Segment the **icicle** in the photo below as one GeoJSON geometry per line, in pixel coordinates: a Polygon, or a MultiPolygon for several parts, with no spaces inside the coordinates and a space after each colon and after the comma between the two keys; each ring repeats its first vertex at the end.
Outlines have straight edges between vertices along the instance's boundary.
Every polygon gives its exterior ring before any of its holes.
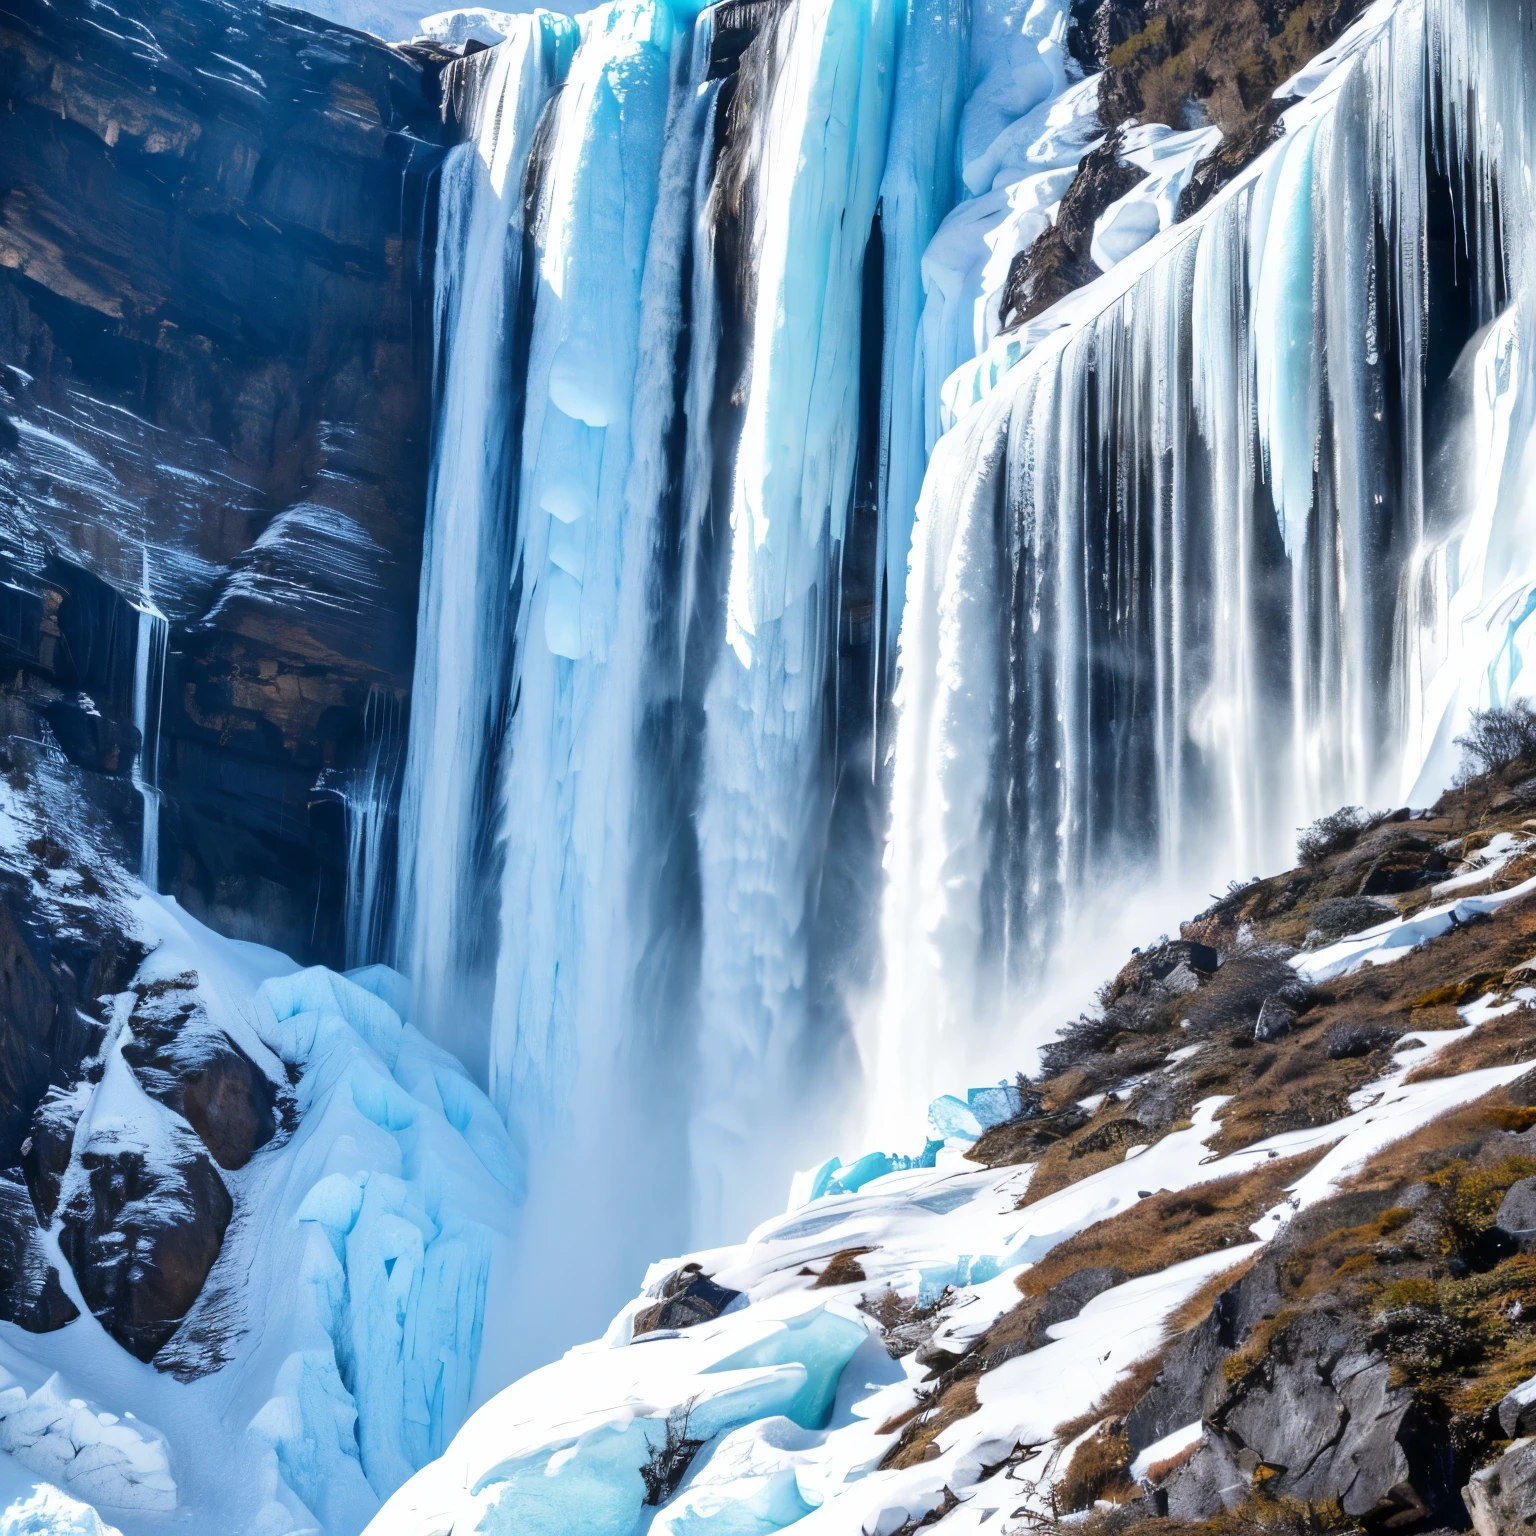
{"type": "Polygon", "coordinates": [[[130,776],[142,802],[142,827],[140,851],[140,877],[152,891],[158,891],[160,803],[159,774],[160,737],[169,621],[151,601],[146,588],[137,609],[136,643],[134,656],[133,719],[139,742],[130,776]]]}

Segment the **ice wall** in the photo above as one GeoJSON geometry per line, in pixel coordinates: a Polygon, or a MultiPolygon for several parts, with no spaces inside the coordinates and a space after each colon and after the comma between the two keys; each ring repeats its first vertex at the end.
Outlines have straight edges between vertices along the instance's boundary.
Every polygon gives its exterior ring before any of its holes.
{"type": "Polygon", "coordinates": [[[1535,561],[1528,535],[1526,376],[1513,346],[1527,313],[1525,60],[1531,29],[1478,0],[1376,6],[1354,36],[1361,48],[1290,111],[1285,138],[1214,204],[1079,297],[1079,317],[1030,351],[938,446],[920,505],[903,639],[885,926],[886,995],[872,1043],[876,1099],[887,1108],[920,1104],[951,1058],[992,1021],[1017,1020],[1062,928],[1119,881],[1243,875],[1286,864],[1298,825],[1340,804],[1400,804],[1431,759],[1426,788],[1449,768],[1447,745],[1469,705],[1501,702],[1517,683],[1535,561]],[[1466,421],[1448,379],[1466,347],[1472,434],[1426,441],[1426,414],[1466,421]],[[1515,307],[1486,336],[1475,333],[1510,299],[1515,307]]]}

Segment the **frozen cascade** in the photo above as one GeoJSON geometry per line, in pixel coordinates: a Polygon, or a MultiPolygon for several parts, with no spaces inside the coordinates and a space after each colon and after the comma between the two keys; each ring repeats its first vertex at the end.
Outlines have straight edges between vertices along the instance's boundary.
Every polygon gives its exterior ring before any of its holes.
{"type": "Polygon", "coordinates": [[[140,795],[143,811],[139,869],[142,880],[153,890],[158,890],[160,797],[159,784],[160,735],[169,625],[166,617],[155,606],[146,592],[136,607],[137,621],[133,681],[133,722],[139,740],[131,771],[132,783],[140,795]]]}
{"type": "Polygon", "coordinates": [[[396,957],[412,979],[421,1026],[483,1076],[485,1069],[485,1033],[470,1022],[486,1009],[493,956],[484,954],[495,888],[491,818],[504,724],[512,603],[508,577],[522,406],[517,387],[526,353],[529,318],[522,290],[525,173],[543,106],[563,78],[575,48],[576,25],[565,17],[543,11],[511,20],[508,41],[451,65],[450,89],[469,139],[449,155],[442,172],[436,273],[438,417],[421,581],[411,727],[402,796],[396,957]]]}
{"type": "Polygon", "coordinates": [[[811,1128],[793,1121],[819,1107],[806,1087],[830,1045],[807,1038],[805,989],[812,897],[825,847],[822,704],[837,627],[836,561],[853,481],[862,277],[883,167],[898,17],[883,0],[805,0],[788,13],[774,35],[780,59],[765,115],[765,156],[761,169],[751,380],[737,455],[725,621],[726,642],[706,699],[707,747],[698,821],[703,898],[700,1071],[694,1147],[695,1237],[714,1241],[772,1198],[783,1171],[753,1155],[766,1136],[791,1146],[811,1128]]]}
{"type": "Polygon", "coordinates": [[[902,638],[889,877],[884,915],[885,1003],[870,1042],[874,1100],[902,1124],[964,1054],[985,1050],[986,1023],[1017,1015],[1054,942],[1108,885],[1132,871],[1169,881],[1282,866],[1299,824],[1342,803],[1402,803],[1424,767],[1429,790],[1454,766],[1449,742],[1470,706],[1505,700],[1523,662],[1533,577],[1524,458],[1529,438],[1527,188],[1531,30],[1489,0],[1379,4],[1361,25],[1378,33],[1369,49],[1288,114],[1288,135],[1201,213],[1085,294],[1098,302],[1034,348],[938,446],[920,506],[902,638]],[[1444,400],[1464,346],[1476,444],[1426,442],[1426,408],[1444,400]],[[1513,308],[1486,336],[1478,331],[1513,294],[1513,308]]]}
{"type": "MultiPolygon", "coordinates": [[[[657,1201],[649,1197],[664,1118],[652,1119],[643,1084],[630,1076],[635,950],[627,900],[640,691],[645,657],[649,564],[655,531],[647,502],[630,497],[631,421],[654,407],[636,388],[645,316],[658,305],[674,308],[680,247],[691,229],[692,165],[664,180],[663,150],[674,97],[696,95],[704,74],[668,6],[653,0],[617,0],[592,14],[558,103],[538,197],[534,310],[513,571],[516,600],[509,737],[502,789],[502,919],[491,1034],[490,1091],[528,1141],[531,1185],[522,1248],[529,1287],[536,1286],[578,1202],[606,1231],[603,1255],[546,1300],[546,1325],[573,1338],[598,1315],[641,1260],[657,1201]]],[[[703,128],[685,104],[677,104],[690,132],[703,128]]],[[[529,1340],[535,1358],[546,1342],[529,1340]]]]}
{"type": "Polygon", "coordinates": [[[365,760],[353,773],[343,795],[348,851],[347,880],[345,899],[345,955],[348,968],[380,963],[387,952],[398,830],[392,811],[398,802],[405,737],[402,701],[389,690],[373,688],[364,707],[365,760]]]}

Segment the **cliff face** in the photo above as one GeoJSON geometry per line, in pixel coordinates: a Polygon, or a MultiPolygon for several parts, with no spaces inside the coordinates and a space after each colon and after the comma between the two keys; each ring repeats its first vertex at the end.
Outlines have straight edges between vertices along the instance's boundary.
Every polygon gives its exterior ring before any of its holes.
{"type": "Polygon", "coordinates": [[[337,793],[370,751],[369,722],[402,729],[413,654],[416,583],[430,445],[432,182],[447,139],[436,92],[444,53],[392,47],[292,10],[203,0],[127,0],[113,9],[83,1],[5,0],[0,26],[0,665],[136,842],[134,664],[142,627],[131,602],[145,596],[169,621],[158,773],[162,791],[159,885],[225,931],[277,944],[298,956],[340,960],[346,822],[337,793]]]}

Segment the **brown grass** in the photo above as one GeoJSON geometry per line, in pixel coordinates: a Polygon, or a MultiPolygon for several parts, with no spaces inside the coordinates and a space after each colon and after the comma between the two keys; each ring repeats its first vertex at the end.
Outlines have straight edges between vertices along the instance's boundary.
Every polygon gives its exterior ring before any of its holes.
{"type": "Polygon", "coordinates": [[[1170,1333],[1177,1334],[1199,1325],[1208,1316],[1218,1297],[1242,1279],[1254,1265],[1258,1255],[1253,1254],[1209,1279],[1169,1317],[1168,1326],[1170,1333]]]}
{"type": "Polygon", "coordinates": [[[905,1469],[919,1464],[937,1454],[936,1443],[939,1436],[952,1425],[976,1412],[979,1406],[976,1391],[979,1377],[972,1375],[953,1383],[934,1397],[881,1426],[880,1433],[889,1433],[902,1426],[902,1435],[881,1460],[880,1469],[905,1469]],[[930,1456],[930,1446],[935,1448],[930,1456]]]}
{"type": "Polygon", "coordinates": [[[1131,1277],[1158,1272],[1183,1261],[1254,1240],[1248,1226],[1279,1199],[1286,1186],[1300,1178],[1322,1158],[1328,1148],[1317,1148],[1295,1157],[1266,1159],[1251,1171],[1175,1193],[1160,1192],[1062,1242],[1018,1278],[1017,1285],[1025,1296],[1040,1296],[1073,1271],[1090,1266],[1116,1267],[1131,1277]]]}
{"type": "Polygon", "coordinates": [[[1485,1068],[1508,1065],[1536,1059],[1536,1008],[1525,1006],[1489,1021],[1461,1040],[1453,1042],[1407,1076],[1404,1081],[1409,1084],[1443,1078],[1485,1068]]]}
{"type": "Polygon", "coordinates": [[[857,1259],[875,1250],[866,1246],[840,1250],[833,1255],[814,1283],[812,1289],[838,1286],[861,1282],[867,1279],[866,1273],[857,1259]]]}

